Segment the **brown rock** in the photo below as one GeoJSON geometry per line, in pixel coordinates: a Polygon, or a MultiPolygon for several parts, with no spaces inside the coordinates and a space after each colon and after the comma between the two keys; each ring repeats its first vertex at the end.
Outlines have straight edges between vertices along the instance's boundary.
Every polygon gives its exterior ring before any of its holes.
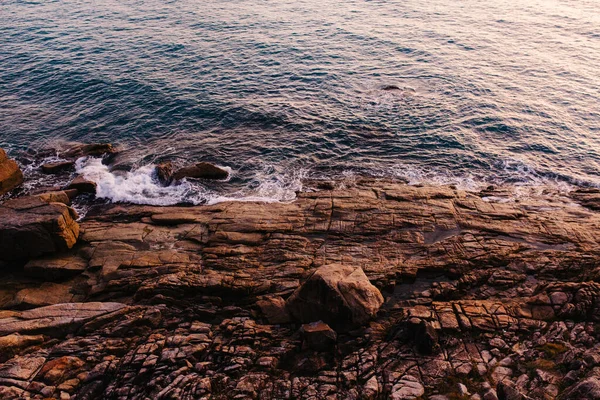
{"type": "Polygon", "coordinates": [[[37,197],[25,197],[8,201],[0,206],[0,260],[19,260],[30,259],[42,255],[70,249],[76,242],[79,234],[79,226],[75,220],[77,216],[74,210],[61,203],[47,203],[37,197]]]}
{"type": "Polygon", "coordinates": [[[78,144],[74,145],[67,150],[62,154],[65,157],[72,158],[76,158],[86,156],[101,156],[105,154],[112,154],[116,153],[116,149],[111,144],[107,143],[96,143],[92,144],[78,144]]]}
{"type": "Polygon", "coordinates": [[[157,165],[155,169],[156,175],[159,181],[162,185],[166,186],[170,185],[173,180],[174,166],[169,160],[168,162],[164,162],[157,165]]]}
{"type": "Polygon", "coordinates": [[[287,307],[293,317],[303,322],[310,322],[316,320],[322,320],[336,327],[345,327],[363,324],[373,317],[384,302],[383,297],[377,288],[372,285],[360,267],[356,267],[333,264],[321,267],[314,272],[308,280],[297,289],[287,301],[287,307]]]}
{"type": "Polygon", "coordinates": [[[201,162],[191,166],[182,168],[176,171],[173,175],[173,180],[180,180],[187,177],[204,179],[219,180],[227,179],[229,173],[224,169],[209,163],[205,162],[201,162]]]}
{"type": "Polygon", "coordinates": [[[90,193],[95,194],[96,192],[97,184],[92,181],[87,179],[80,175],[75,178],[67,187],[68,190],[76,189],[80,193],[90,193]]]}
{"type": "Polygon", "coordinates": [[[30,346],[42,343],[44,342],[44,337],[41,335],[21,335],[16,333],[5,336],[0,337],[0,362],[4,362],[7,359],[12,357],[21,350],[30,346]]]}
{"type": "Polygon", "coordinates": [[[19,312],[3,318],[0,313],[0,336],[15,333],[38,333],[47,334],[53,336],[61,336],[76,329],[85,323],[97,317],[120,310],[126,306],[120,303],[110,303],[90,302],[88,303],[72,303],[58,304],[19,312]]]}
{"type": "Polygon", "coordinates": [[[76,375],[76,371],[84,365],[83,361],[77,357],[69,356],[64,356],[48,362],[42,367],[38,375],[47,383],[52,384],[56,384],[63,380],[67,376],[72,376],[76,375]]]}
{"type": "Polygon", "coordinates": [[[65,172],[73,169],[75,164],[74,161],[57,161],[59,162],[54,162],[43,164],[41,167],[42,171],[47,174],[57,174],[65,172]]]}
{"type": "Polygon", "coordinates": [[[44,282],[38,287],[22,289],[17,293],[12,306],[23,308],[37,307],[70,302],[73,298],[70,286],[62,284],[48,282],[44,282]]]}
{"type": "Polygon", "coordinates": [[[322,321],[321,321],[311,323],[302,325],[300,332],[306,346],[314,350],[321,351],[325,351],[333,349],[337,340],[337,333],[322,321]]]}
{"type": "Polygon", "coordinates": [[[13,379],[18,380],[27,381],[33,378],[40,368],[45,362],[46,358],[42,356],[30,355],[21,357],[19,356],[15,357],[4,364],[0,368],[0,378],[13,379]]]}
{"type": "Polygon", "coordinates": [[[40,199],[48,203],[62,203],[66,205],[70,205],[71,204],[69,195],[64,191],[54,191],[52,192],[48,192],[37,195],[40,199]]]}
{"type": "Polygon", "coordinates": [[[262,313],[270,324],[284,324],[289,323],[291,319],[285,305],[285,301],[280,297],[271,297],[259,300],[256,304],[260,308],[262,313]]]}
{"type": "Polygon", "coordinates": [[[23,175],[19,167],[15,161],[8,158],[4,150],[0,148],[0,195],[7,193],[18,186],[23,182],[23,175]]]}
{"type": "Polygon", "coordinates": [[[29,261],[24,268],[25,273],[29,276],[52,281],[68,278],[79,275],[81,273],[87,268],[88,261],[79,257],[67,254],[34,259],[29,261]]]}

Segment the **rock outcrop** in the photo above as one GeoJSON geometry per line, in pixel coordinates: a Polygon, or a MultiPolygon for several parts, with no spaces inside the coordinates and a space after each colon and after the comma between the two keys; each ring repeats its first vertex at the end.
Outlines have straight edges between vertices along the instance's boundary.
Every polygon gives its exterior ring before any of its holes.
{"type": "Polygon", "coordinates": [[[316,270],[301,287],[296,290],[287,301],[287,308],[296,319],[305,323],[321,320],[337,328],[341,328],[363,324],[376,315],[384,300],[379,290],[371,284],[361,268],[344,265],[333,264],[323,266],[316,270]]]}
{"type": "Polygon", "coordinates": [[[79,233],[79,226],[76,221],[77,215],[74,210],[62,203],[49,203],[36,196],[10,200],[0,205],[0,260],[7,261],[22,261],[43,255],[69,250],[76,243],[79,233]]]}
{"type": "Polygon", "coordinates": [[[74,169],[75,163],[74,161],[58,161],[46,163],[41,166],[42,171],[47,174],[57,174],[65,172],[74,169]]]}
{"type": "Polygon", "coordinates": [[[167,186],[171,184],[173,180],[173,176],[175,171],[173,163],[169,161],[170,162],[165,162],[158,164],[155,168],[156,175],[158,180],[162,185],[167,186]]]}
{"type": "MultiPolygon", "coordinates": [[[[546,196],[497,203],[501,189],[491,188],[484,193],[468,193],[448,187],[414,187],[394,183],[360,181],[347,189],[300,193],[293,204],[226,203],[193,207],[153,207],[118,204],[93,206],[81,224],[81,238],[71,250],[30,260],[23,270],[7,269],[0,283],[0,398],[215,399],[329,399],[573,399],[598,398],[600,375],[600,213],[589,206],[594,199],[588,197],[585,206],[574,203],[572,197],[546,196]],[[340,321],[352,322],[338,330],[340,321]]],[[[51,216],[67,206],[36,203],[51,216]]],[[[26,214],[32,206],[19,199],[26,214]]]]}
{"type": "Polygon", "coordinates": [[[23,175],[17,163],[13,160],[8,158],[5,151],[0,148],[0,196],[5,194],[17,187],[23,182],[23,175]]]}
{"type": "Polygon", "coordinates": [[[76,190],[80,193],[86,193],[95,194],[97,189],[97,185],[95,182],[85,178],[84,176],[79,175],[73,179],[71,183],[67,187],[68,190],[76,190]]]}
{"type": "Polygon", "coordinates": [[[212,164],[205,162],[201,162],[194,165],[182,168],[176,171],[172,176],[172,180],[180,180],[187,177],[192,178],[206,179],[213,180],[222,180],[227,179],[229,175],[228,171],[222,168],[212,164]]]}

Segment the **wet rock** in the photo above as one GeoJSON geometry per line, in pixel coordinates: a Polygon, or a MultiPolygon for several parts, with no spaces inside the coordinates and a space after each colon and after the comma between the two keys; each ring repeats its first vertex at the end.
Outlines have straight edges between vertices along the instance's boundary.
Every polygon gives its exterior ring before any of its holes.
{"type": "Polygon", "coordinates": [[[68,158],[77,158],[85,156],[92,156],[97,157],[102,156],[106,154],[113,154],[117,152],[117,151],[113,145],[108,143],[94,143],[90,144],[76,144],[72,146],[68,149],[62,153],[62,156],[68,158]]]}
{"type": "Polygon", "coordinates": [[[67,189],[70,190],[76,189],[80,193],[89,193],[94,194],[96,193],[97,185],[95,182],[91,181],[80,175],[79,175],[68,185],[67,189]]]}
{"type": "Polygon", "coordinates": [[[363,324],[376,315],[384,300],[378,289],[372,285],[360,267],[356,267],[334,264],[321,267],[314,272],[292,295],[287,301],[287,307],[293,317],[303,322],[309,322],[319,319],[333,326],[342,328],[352,325],[359,325],[363,324]]]}
{"type": "Polygon", "coordinates": [[[201,162],[191,166],[185,167],[178,170],[172,176],[173,180],[180,180],[187,177],[191,178],[195,178],[215,180],[221,180],[226,179],[229,175],[228,171],[222,168],[212,164],[205,162],[201,162]]]}
{"type": "Polygon", "coordinates": [[[158,164],[155,168],[155,172],[158,180],[162,185],[167,186],[171,184],[173,180],[173,176],[175,171],[173,163],[169,161],[158,164]]]}
{"type": "Polygon", "coordinates": [[[26,260],[46,254],[69,250],[75,244],[79,235],[79,226],[76,220],[77,216],[75,211],[63,204],[57,203],[48,203],[36,197],[25,197],[8,201],[0,206],[0,260],[26,260]]]}
{"type": "Polygon", "coordinates": [[[0,148],[0,195],[7,193],[18,186],[23,182],[23,175],[19,167],[15,161],[11,159],[9,159],[4,150],[0,148]]]}
{"type": "Polygon", "coordinates": [[[42,171],[47,174],[58,174],[69,171],[73,169],[75,165],[75,161],[59,161],[55,162],[46,163],[41,166],[42,171]]]}
{"type": "Polygon", "coordinates": [[[337,340],[337,333],[322,321],[321,321],[311,323],[302,325],[300,332],[305,344],[307,347],[317,351],[327,351],[333,349],[337,340]]]}

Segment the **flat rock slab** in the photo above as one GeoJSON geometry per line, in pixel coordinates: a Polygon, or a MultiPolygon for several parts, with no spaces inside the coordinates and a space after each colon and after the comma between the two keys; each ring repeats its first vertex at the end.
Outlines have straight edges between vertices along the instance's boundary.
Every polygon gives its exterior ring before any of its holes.
{"type": "Polygon", "coordinates": [[[124,308],[126,305],[120,303],[108,302],[90,302],[88,303],[67,303],[48,306],[20,312],[11,312],[3,318],[3,314],[0,312],[0,336],[7,335],[14,333],[37,333],[46,334],[52,336],[59,336],[66,333],[74,331],[83,324],[95,318],[124,308]]]}
{"type": "Polygon", "coordinates": [[[76,221],[77,215],[74,210],[62,203],[47,203],[38,197],[32,196],[8,201],[0,206],[0,259],[5,261],[26,260],[43,255],[67,250],[73,247],[79,235],[79,226],[76,221]]]}

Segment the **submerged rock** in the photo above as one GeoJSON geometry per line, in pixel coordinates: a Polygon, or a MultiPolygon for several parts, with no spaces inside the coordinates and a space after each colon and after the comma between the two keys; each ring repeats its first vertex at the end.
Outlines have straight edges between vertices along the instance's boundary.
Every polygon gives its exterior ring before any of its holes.
{"type": "Polygon", "coordinates": [[[7,193],[18,186],[23,182],[23,176],[22,172],[17,164],[14,160],[8,158],[4,150],[0,148],[0,196],[7,193]]]}
{"type": "Polygon", "coordinates": [[[80,193],[89,193],[94,194],[96,193],[97,185],[95,182],[91,181],[80,175],[75,178],[67,187],[68,190],[75,189],[80,193]]]}
{"type": "Polygon", "coordinates": [[[43,164],[41,167],[42,171],[47,174],[57,174],[65,172],[70,170],[74,168],[75,162],[73,161],[57,161],[59,162],[54,162],[43,164]]]}
{"type": "Polygon", "coordinates": [[[68,250],[75,244],[79,235],[79,226],[76,221],[77,215],[73,209],[61,203],[48,203],[35,196],[9,200],[0,206],[0,260],[10,261],[17,260],[25,260],[51,253],[68,250]]]}
{"type": "Polygon", "coordinates": [[[90,144],[76,144],[72,146],[61,154],[63,157],[72,158],[77,158],[85,156],[94,156],[98,157],[107,154],[113,154],[117,152],[117,151],[113,145],[108,143],[94,143],[90,144]]]}
{"type": "Polygon", "coordinates": [[[185,167],[178,170],[173,174],[172,178],[175,180],[180,180],[187,177],[191,178],[195,178],[215,180],[222,180],[226,179],[229,175],[228,171],[222,168],[212,164],[205,162],[201,162],[191,166],[185,167]]]}
{"type": "Polygon", "coordinates": [[[287,306],[292,315],[302,322],[311,322],[317,320],[322,320],[333,326],[347,328],[351,326],[363,324],[376,315],[384,300],[379,290],[371,284],[361,268],[335,264],[319,267],[302,286],[297,289],[287,301],[287,306]]]}

